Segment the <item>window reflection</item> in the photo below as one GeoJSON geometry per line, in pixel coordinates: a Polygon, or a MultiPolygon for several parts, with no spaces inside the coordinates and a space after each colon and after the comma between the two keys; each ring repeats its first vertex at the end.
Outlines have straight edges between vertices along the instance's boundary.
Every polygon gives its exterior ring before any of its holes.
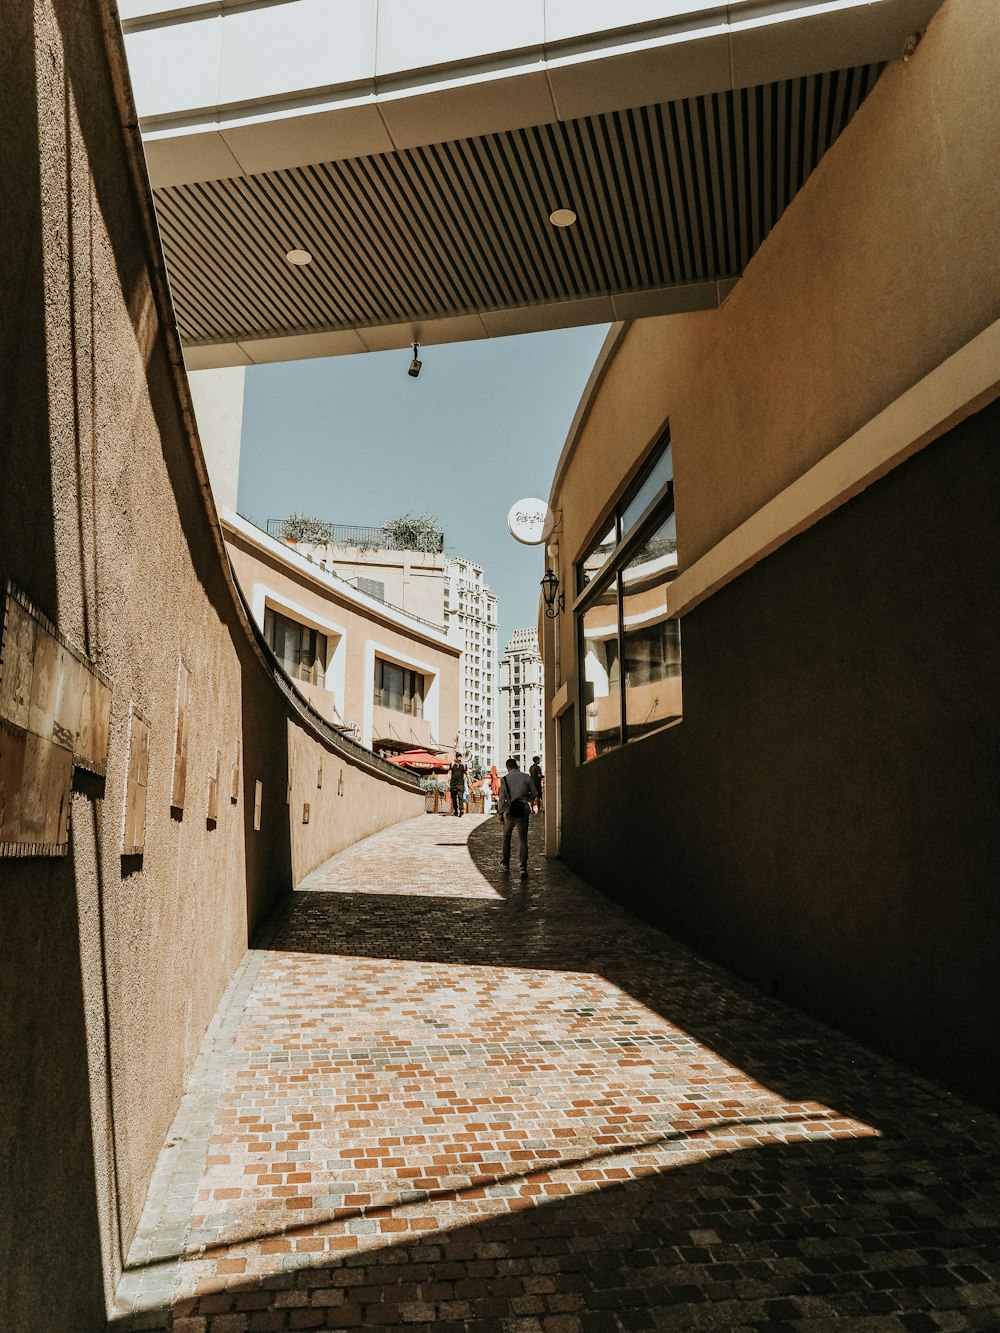
{"type": "Polygon", "coordinates": [[[680,626],[668,616],[667,589],[678,570],[673,492],[672,452],[666,431],[652,452],[646,470],[616,505],[603,535],[591,545],[577,567],[579,608],[582,757],[584,761],[678,721],[682,717],[680,626]]]}
{"type": "Polygon", "coordinates": [[[638,521],[645,513],[655,498],[667,483],[673,479],[672,451],[668,446],[656,461],[647,477],[622,512],[621,535],[625,536],[635,528],[638,521]]]}
{"type": "Polygon", "coordinates": [[[587,586],[608,560],[617,543],[617,523],[613,519],[606,531],[592,545],[582,561],[577,565],[578,577],[578,593],[587,586]]]}
{"type": "Polygon", "coordinates": [[[581,657],[583,662],[585,735],[585,757],[589,759],[621,744],[621,679],[618,634],[618,604],[616,583],[611,583],[581,617],[582,627],[581,657]]]}
{"type": "Polygon", "coordinates": [[[626,740],[633,740],[681,716],[680,623],[667,617],[667,588],[677,569],[675,514],[670,514],[633,555],[622,574],[623,646],[625,693],[626,740]]]}

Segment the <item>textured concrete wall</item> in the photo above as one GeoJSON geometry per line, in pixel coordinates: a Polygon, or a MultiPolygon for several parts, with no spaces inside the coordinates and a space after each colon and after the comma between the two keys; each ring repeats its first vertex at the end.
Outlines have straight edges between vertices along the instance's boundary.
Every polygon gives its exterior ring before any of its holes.
{"type": "MultiPolygon", "coordinates": [[[[312,864],[373,824],[376,781],[339,753],[347,803],[367,807],[369,818],[323,811],[307,838],[290,821],[288,780],[291,751],[291,806],[299,805],[321,758],[332,763],[333,751],[285,701],[259,656],[236,602],[203,492],[205,478],[188,428],[155,283],[156,248],[144,226],[145,184],[133,177],[114,82],[116,51],[110,6],[66,0],[13,0],[4,7],[4,41],[0,50],[0,184],[5,241],[0,250],[0,446],[0,579],[9,577],[101,666],[112,680],[111,745],[106,780],[78,773],[74,781],[69,857],[0,861],[5,963],[0,970],[0,1310],[10,1333],[98,1332],[159,1151],[208,1021],[255,925],[291,887],[295,864],[312,864]],[[143,856],[121,857],[128,717],[134,703],[151,724],[149,791],[143,856]],[[193,673],[187,796],[182,816],[169,810],[179,654],[193,673]],[[207,785],[218,748],[224,765],[219,819],[207,821],[207,785]],[[255,777],[268,783],[261,831],[252,828],[255,777]],[[242,774],[236,802],[230,799],[230,772],[239,752],[242,774]]],[[[422,810],[422,799],[393,785],[383,818],[396,819],[422,810]]]]}
{"type": "MultiPolygon", "coordinates": [[[[577,708],[563,715],[563,852],[581,871],[763,985],[995,1105],[1000,1079],[994,1035],[1000,1012],[995,969],[998,741],[995,598],[998,412],[992,407],[928,448],[682,618],[684,717],[681,725],[578,768],[577,708]]],[[[1000,315],[1000,277],[993,243],[1000,227],[1000,180],[992,169],[1000,136],[1000,104],[993,91],[1000,17],[990,0],[948,0],[909,63],[892,66],[766,242],[721,311],[632,324],[597,393],[560,485],[562,580],[647,448],[668,421],[674,448],[679,554],[683,569],[1000,315]]],[[[575,662],[573,617],[559,617],[562,663],[575,662]]]]}

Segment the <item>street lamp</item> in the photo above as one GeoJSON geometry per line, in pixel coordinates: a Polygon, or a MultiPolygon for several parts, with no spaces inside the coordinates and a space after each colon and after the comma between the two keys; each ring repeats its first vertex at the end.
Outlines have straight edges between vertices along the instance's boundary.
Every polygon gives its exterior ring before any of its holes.
{"type": "Polygon", "coordinates": [[[548,569],[540,582],[545,608],[545,615],[549,618],[555,618],[561,610],[565,610],[565,594],[559,591],[559,579],[554,570],[548,569]]]}

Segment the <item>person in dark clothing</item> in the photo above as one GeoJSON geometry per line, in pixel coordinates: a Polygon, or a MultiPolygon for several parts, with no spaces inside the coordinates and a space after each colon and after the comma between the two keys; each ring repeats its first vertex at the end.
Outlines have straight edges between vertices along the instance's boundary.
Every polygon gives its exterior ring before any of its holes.
{"type": "Polygon", "coordinates": [[[532,811],[537,814],[541,813],[544,781],[539,755],[533,757],[529,772],[534,790],[534,797],[532,801],[532,811]]]}
{"type": "Polygon", "coordinates": [[[450,765],[450,789],[453,815],[460,816],[464,815],[467,767],[462,761],[461,753],[456,753],[454,762],[450,765]]]}
{"type": "Polygon", "coordinates": [[[528,826],[533,786],[529,776],[518,769],[516,760],[509,758],[506,762],[507,771],[501,782],[498,813],[503,826],[503,845],[501,865],[504,871],[509,870],[512,832],[517,826],[520,844],[520,874],[522,879],[528,876],[528,826]]]}

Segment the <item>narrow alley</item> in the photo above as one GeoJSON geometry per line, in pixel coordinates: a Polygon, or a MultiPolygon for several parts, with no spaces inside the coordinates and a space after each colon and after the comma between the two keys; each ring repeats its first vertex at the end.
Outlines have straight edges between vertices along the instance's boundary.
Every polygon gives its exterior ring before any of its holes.
{"type": "Polygon", "coordinates": [[[752,990],[609,904],[541,851],[541,829],[534,830],[529,881],[500,875],[497,820],[419,817],[339,854],[308,879],[237,973],[215,1022],[159,1163],[110,1329],[221,1333],[368,1326],[509,1333],[602,1333],[616,1329],[921,1330],[1000,1329],[1000,1148],[995,1119],[752,990]]]}

